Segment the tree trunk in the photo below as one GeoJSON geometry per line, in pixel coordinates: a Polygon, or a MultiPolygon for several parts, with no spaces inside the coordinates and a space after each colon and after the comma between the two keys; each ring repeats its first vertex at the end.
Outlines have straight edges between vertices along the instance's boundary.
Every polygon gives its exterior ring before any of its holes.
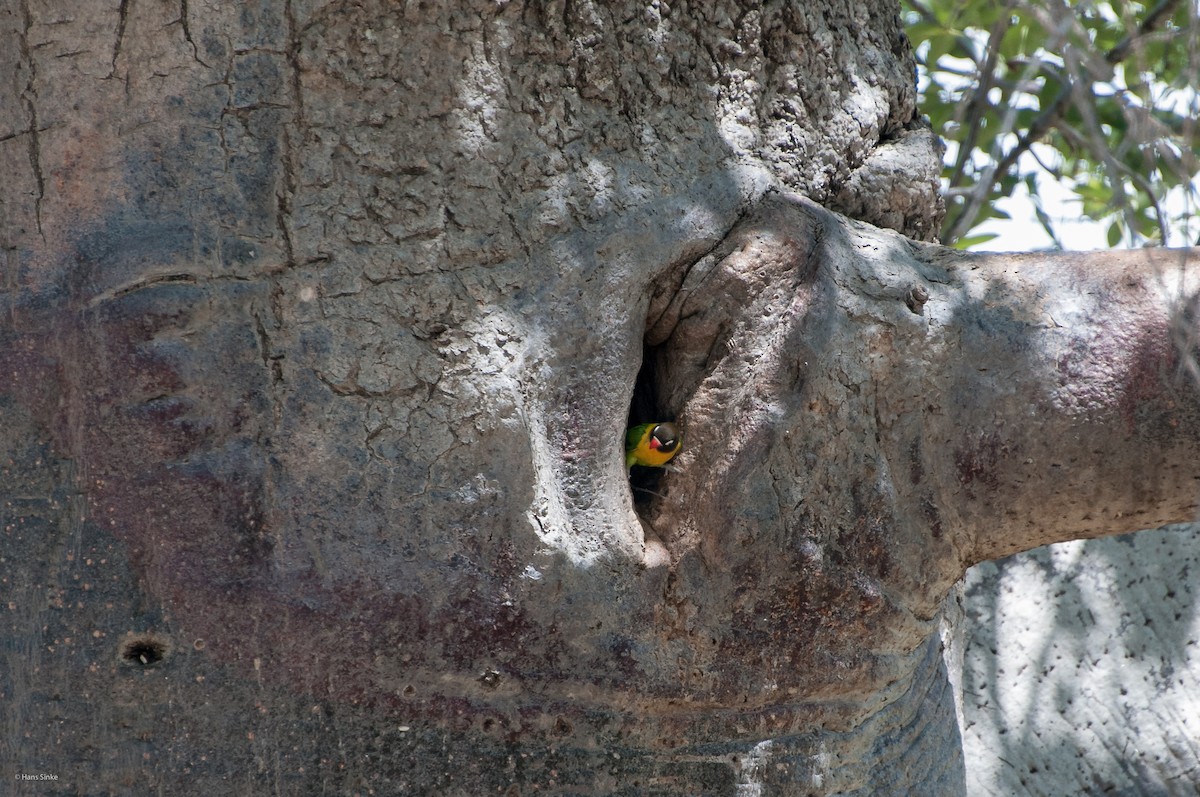
{"type": "Polygon", "coordinates": [[[954,639],[954,586],[968,564],[1045,543],[1184,520],[1195,498],[1200,401],[1182,375],[1198,280],[1178,251],[1085,257],[969,257],[925,243],[939,223],[937,140],[916,119],[912,60],[891,3],[814,2],[799,6],[466,3],[40,4],[19,1],[0,10],[6,80],[0,88],[0,236],[7,262],[0,349],[5,538],[0,576],[7,589],[4,770],[27,791],[89,792],[572,794],[959,794],[965,778],[943,639],[954,639]],[[626,424],[671,417],[684,429],[684,451],[662,478],[626,473],[621,445],[626,424]]]}

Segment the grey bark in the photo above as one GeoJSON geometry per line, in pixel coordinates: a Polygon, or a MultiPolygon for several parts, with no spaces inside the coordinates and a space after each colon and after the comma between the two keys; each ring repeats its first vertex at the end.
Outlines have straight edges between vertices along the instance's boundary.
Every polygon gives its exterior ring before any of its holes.
{"type": "Polygon", "coordinates": [[[4,520],[6,775],[49,773],[57,793],[121,793],[131,788],[225,793],[956,794],[965,778],[942,637],[953,639],[952,587],[970,563],[1042,543],[1180,520],[1193,503],[1200,413],[1173,332],[1188,329],[1196,285],[1182,252],[1092,258],[971,258],[916,242],[938,228],[937,143],[916,119],[911,57],[890,4],[828,3],[745,9],[726,5],[265,3],[238,6],[10,3],[1,10],[3,207],[4,520]],[[635,504],[619,450],[632,403],[677,416],[687,436],[676,469],[635,504]]]}
{"type": "Polygon", "coordinates": [[[1062,543],[972,568],[966,580],[965,665],[963,675],[963,732],[969,794],[1002,796],[1019,793],[1049,797],[1067,794],[1190,795],[1196,793],[1199,756],[1193,730],[1198,700],[1195,630],[1197,603],[1191,577],[1200,558],[1200,528],[1191,524],[1109,538],[1062,543]]]}

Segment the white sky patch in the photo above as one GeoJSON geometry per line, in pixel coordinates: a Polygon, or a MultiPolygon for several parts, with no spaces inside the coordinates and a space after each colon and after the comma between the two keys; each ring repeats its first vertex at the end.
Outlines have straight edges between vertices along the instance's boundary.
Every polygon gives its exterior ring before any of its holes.
{"type": "MultiPolygon", "coordinates": [[[[1080,200],[1073,191],[1071,181],[1057,179],[1044,171],[1039,171],[1036,178],[1041,207],[1049,218],[1064,251],[1088,251],[1109,249],[1108,233],[1112,218],[1097,221],[1083,215],[1080,200]]],[[[1009,215],[1009,219],[989,219],[972,230],[969,235],[996,234],[996,238],[972,247],[972,251],[1029,251],[1054,248],[1054,243],[1037,218],[1035,201],[1023,184],[1018,184],[1013,194],[996,201],[996,207],[1009,215]]],[[[1196,244],[1200,226],[1195,217],[1197,210],[1193,196],[1200,193],[1200,174],[1192,182],[1192,195],[1182,187],[1172,190],[1163,203],[1163,208],[1169,219],[1182,218],[1182,224],[1171,228],[1172,237],[1166,242],[1166,246],[1190,246],[1196,244]]],[[[1038,168],[1033,156],[1027,153],[1018,164],[1022,170],[1038,168]]],[[[1130,248],[1127,235],[1116,248],[1130,248]]],[[[1051,149],[1044,145],[1036,145],[1046,150],[1051,149]]]]}

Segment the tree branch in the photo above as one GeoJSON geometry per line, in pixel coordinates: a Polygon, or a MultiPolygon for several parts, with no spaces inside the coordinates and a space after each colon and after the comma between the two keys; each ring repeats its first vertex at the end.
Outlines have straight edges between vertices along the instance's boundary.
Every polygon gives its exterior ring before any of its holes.
{"type": "MultiPolygon", "coordinates": [[[[1016,144],[997,161],[994,168],[986,169],[968,203],[946,226],[944,240],[953,241],[962,235],[973,226],[981,208],[999,179],[1013,168],[1021,156],[1057,126],[1061,119],[1064,110],[1072,99],[1075,89],[1075,82],[1068,75],[1062,89],[1053,100],[1034,120],[1026,131],[1019,136],[1016,144]]],[[[1179,0],[1160,0],[1139,25],[1137,31],[1128,35],[1104,55],[1104,60],[1110,65],[1121,63],[1128,55],[1133,45],[1137,40],[1151,32],[1169,18],[1179,0]]],[[[989,43],[993,49],[999,49],[999,41],[989,43]]],[[[1003,136],[998,134],[996,141],[1002,140],[1003,136]]]]}

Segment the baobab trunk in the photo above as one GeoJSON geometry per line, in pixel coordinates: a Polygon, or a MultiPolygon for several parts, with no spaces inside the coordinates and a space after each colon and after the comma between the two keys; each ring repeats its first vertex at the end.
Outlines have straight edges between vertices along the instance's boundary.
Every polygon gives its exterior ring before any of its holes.
{"type": "Polygon", "coordinates": [[[969,257],[918,242],[937,228],[937,145],[916,117],[911,58],[891,5],[820,3],[782,9],[569,4],[261,4],[238,8],[17,4],[2,11],[9,81],[2,89],[4,312],[5,582],[8,587],[6,773],[54,776],[61,792],[125,789],[409,793],[958,793],[964,774],[942,639],[950,590],[970,563],[1048,542],[1184,519],[1194,501],[1200,407],[1183,373],[1197,281],[1182,252],[1093,258],[969,257]],[[626,475],[621,448],[625,424],[672,416],[685,431],[677,467],[652,484],[626,475]]]}

